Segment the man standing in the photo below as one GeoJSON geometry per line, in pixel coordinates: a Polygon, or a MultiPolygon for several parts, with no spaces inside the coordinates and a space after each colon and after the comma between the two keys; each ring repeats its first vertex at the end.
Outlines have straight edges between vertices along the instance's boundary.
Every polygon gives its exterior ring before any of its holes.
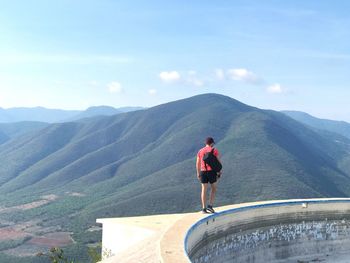
{"type": "Polygon", "coordinates": [[[205,141],[206,146],[199,150],[196,163],[197,177],[200,181],[202,186],[201,195],[202,209],[202,213],[215,213],[213,206],[215,195],[217,188],[216,181],[219,176],[220,178],[221,172],[216,172],[212,170],[212,167],[204,162],[203,157],[208,153],[212,152],[220,162],[218,149],[213,148],[214,144],[214,140],[212,137],[208,137],[205,141]],[[208,183],[210,183],[211,187],[209,202],[208,206],[206,206],[208,183]]]}

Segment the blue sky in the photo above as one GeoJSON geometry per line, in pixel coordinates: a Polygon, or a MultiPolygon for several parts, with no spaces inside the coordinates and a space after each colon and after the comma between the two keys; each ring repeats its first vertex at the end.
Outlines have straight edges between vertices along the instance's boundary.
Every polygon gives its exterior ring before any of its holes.
{"type": "Polygon", "coordinates": [[[50,108],[83,109],[93,105],[130,106],[150,106],[207,92],[221,93],[257,107],[279,110],[302,110],[320,117],[350,121],[349,97],[350,67],[350,1],[301,1],[246,0],[222,1],[170,1],[64,0],[50,1],[44,0],[0,1],[0,107],[6,108],[21,106],[42,106],[50,108]]]}

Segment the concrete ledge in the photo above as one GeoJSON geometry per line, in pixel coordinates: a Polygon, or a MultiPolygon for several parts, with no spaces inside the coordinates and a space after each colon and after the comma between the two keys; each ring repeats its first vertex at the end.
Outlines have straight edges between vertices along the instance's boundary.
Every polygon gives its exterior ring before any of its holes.
{"type": "Polygon", "coordinates": [[[112,263],[116,262],[120,263],[139,262],[160,262],[160,258],[159,241],[164,233],[171,226],[180,218],[184,215],[182,214],[169,214],[167,215],[160,215],[136,217],[98,219],[97,222],[103,224],[102,241],[102,255],[103,263],[112,263]]]}
{"type": "MultiPolygon", "coordinates": [[[[300,220],[314,220],[316,215],[328,220],[328,213],[334,213],[341,217],[350,214],[350,198],[332,198],[330,199],[305,199],[270,201],[239,204],[220,207],[216,209],[218,213],[211,215],[204,215],[199,212],[183,214],[174,214],[138,217],[107,219],[98,219],[97,222],[103,224],[103,234],[102,241],[105,252],[103,263],[144,262],[185,263],[191,262],[190,258],[196,262],[212,262],[208,257],[201,260],[192,257],[200,254],[200,248],[212,244],[229,235],[244,231],[253,232],[257,229],[265,228],[283,222],[288,224],[300,220]],[[340,211],[337,207],[340,203],[342,207],[340,211]]],[[[236,262],[265,262],[263,261],[238,261],[236,262]]],[[[343,262],[339,260],[333,262],[343,262]]]]}
{"type": "Polygon", "coordinates": [[[335,199],[318,199],[292,200],[271,202],[233,208],[207,217],[196,222],[187,232],[184,243],[185,251],[189,261],[197,263],[206,262],[249,262],[253,263],[260,262],[308,262],[312,261],[333,262],[339,262],[339,258],[334,261],[334,257],[343,254],[346,259],[350,257],[349,251],[350,243],[350,199],[343,198],[335,199]]]}

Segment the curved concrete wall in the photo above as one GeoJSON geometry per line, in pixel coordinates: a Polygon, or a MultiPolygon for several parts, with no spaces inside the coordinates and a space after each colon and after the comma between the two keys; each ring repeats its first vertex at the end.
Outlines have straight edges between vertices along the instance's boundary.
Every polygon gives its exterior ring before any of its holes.
{"type": "Polygon", "coordinates": [[[214,214],[202,219],[196,223],[188,230],[185,240],[185,250],[190,261],[195,263],[210,262],[310,262],[350,262],[350,199],[342,198],[340,199],[314,199],[271,203],[238,208],[232,209],[214,214]]]}

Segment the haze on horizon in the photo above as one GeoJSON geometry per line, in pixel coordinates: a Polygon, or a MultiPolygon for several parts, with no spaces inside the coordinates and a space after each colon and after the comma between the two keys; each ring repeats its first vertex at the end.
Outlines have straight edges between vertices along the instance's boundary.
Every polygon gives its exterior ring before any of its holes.
{"type": "Polygon", "coordinates": [[[218,3],[207,1],[179,1],[173,2],[143,1],[136,4],[129,1],[47,1],[41,0],[15,1],[2,1],[0,13],[0,108],[41,106],[49,108],[70,109],[82,109],[98,105],[109,105],[114,107],[133,106],[147,107],[203,93],[220,93],[257,107],[278,110],[299,110],[324,118],[350,121],[350,109],[348,105],[350,76],[349,17],[350,3],[338,0],[330,1],[249,1],[240,0],[218,3]]]}

